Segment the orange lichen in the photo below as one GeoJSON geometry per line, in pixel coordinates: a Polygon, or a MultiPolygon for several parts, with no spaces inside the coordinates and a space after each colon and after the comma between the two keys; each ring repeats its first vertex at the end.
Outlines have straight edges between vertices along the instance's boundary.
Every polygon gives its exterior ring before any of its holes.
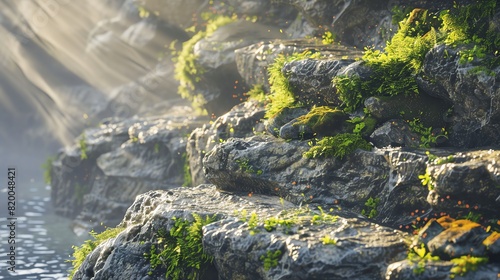
{"type": "Polygon", "coordinates": [[[499,238],[500,240],[500,233],[498,232],[493,232],[483,241],[483,245],[487,246],[488,247],[495,243],[499,238]]]}

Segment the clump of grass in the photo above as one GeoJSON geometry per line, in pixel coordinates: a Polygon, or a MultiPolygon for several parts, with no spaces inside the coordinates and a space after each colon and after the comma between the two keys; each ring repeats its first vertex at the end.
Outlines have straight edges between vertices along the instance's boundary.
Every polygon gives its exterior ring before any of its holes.
{"type": "Polygon", "coordinates": [[[168,279],[180,280],[178,279],[200,279],[208,267],[212,262],[213,258],[203,252],[202,238],[203,236],[202,227],[216,221],[215,216],[211,217],[208,216],[204,218],[197,214],[192,214],[193,220],[174,218],[175,223],[169,232],[163,231],[158,231],[158,244],[152,246],[150,252],[144,255],[150,261],[151,269],[154,270],[159,267],[167,268],[165,276],[168,279]]]}
{"type": "MultiPolygon", "coordinates": [[[[235,21],[236,17],[205,15],[204,13],[203,17],[206,21],[206,26],[204,30],[200,30],[189,39],[182,44],[182,48],[180,52],[174,52],[175,72],[175,77],[180,83],[178,90],[180,96],[191,101],[194,108],[200,112],[206,114],[206,112],[202,108],[206,101],[202,95],[195,95],[193,92],[197,83],[201,82],[201,77],[206,71],[196,60],[197,58],[193,51],[195,44],[199,41],[215,32],[219,28],[230,23],[235,21]]],[[[194,31],[194,27],[190,29],[194,31]]]]}
{"type": "Polygon", "coordinates": [[[97,233],[93,231],[89,232],[93,239],[86,240],[81,246],[72,246],[73,250],[74,250],[73,255],[73,260],[67,260],[72,263],[73,267],[69,275],[69,279],[71,280],[76,272],[83,262],[88,255],[99,245],[105,241],[111,238],[115,237],[125,229],[121,227],[114,228],[107,228],[103,233],[97,233]]]}
{"type": "Polygon", "coordinates": [[[334,157],[342,159],[347,155],[353,152],[358,149],[366,150],[368,151],[372,149],[372,146],[364,139],[358,134],[348,133],[344,133],[333,136],[329,136],[325,137],[320,140],[310,148],[310,150],[304,153],[304,157],[309,158],[321,158],[334,157]]]}
{"type": "Polygon", "coordinates": [[[83,160],[88,159],[87,150],[87,146],[85,133],[84,135],[83,133],[79,141],[80,152],[80,156],[81,160],[83,160]]]}

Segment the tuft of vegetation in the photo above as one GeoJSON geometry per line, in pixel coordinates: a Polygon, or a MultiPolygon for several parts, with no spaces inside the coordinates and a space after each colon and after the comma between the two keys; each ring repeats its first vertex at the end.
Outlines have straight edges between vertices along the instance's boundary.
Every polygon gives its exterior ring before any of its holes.
{"type": "MultiPolygon", "coordinates": [[[[173,217],[175,223],[169,232],[162,230],[158,232],[158,243],[152,246],[150,252],[145,254],[145,258],[149,259],[152,271],[160,267],[166,268],[166,278],[175,280],[184,279],[200,279],[204,274],[209,265],[212,263],[213,258],[203,252],[202,239],[202,227],[216,221],[215,216],[211,217],[208,216],[204,218],[197,214],[192,214],[193,220],[182,219],[173,217]]],[[[150,274],[154,273],[150,270],[150,274]]]]}
{"type": "Polygon", "coordinates": [[[380,202],[380,198],[374,198],[370,197],[365,203],[365,205],[367,208],[367,210],[363,209],[362,208],[361,214],[366,217],[371,219],[376,217],[378,214],[378,213],[377,209],[380,202]]]}
{"type": "Polygon", "coordinates": [[[43,174],[44,182],[47,184],[51,184],[52,180],[52,171],[53,165],[52,165],[55,159],[55,157],[48,157],[45,162],[41,166],[44,171],[43,174]]]}
{"type": "Polygon", "coordinates": [[[84,135],[83,133],[79,141],[80,152],[80,156],[81,160],[84,160],[88,158],[87,151],[87,146],[85,133],[84,135]]]}
{"type": "Polygon", "coordinates": [[[247,97],[248,95],[248,99],[251,100],[255,100],[261,103],[265,103],[267,99],[266,93],[265,93],[263,85],[259,84],[255,84],[246,94],[247,97]]]}
{"type": "Polygon", "coordinates": [[[105,241],[111,238],[115,237],[125,229],[121,227],[114,228],[108,228],[103,232],[98,234],[91,230],[90,234],[94,240],[87,240],[80,246],[72,246],[73,250],[74,250],[73,255],[73,260],[67,260],[72,263],[73,267],[69,275],[69,279],[71,280],[76,272],[83,262],[89,253],[90,253],[99,245],[105,241]]]}
{"type": "Polygon", "coordinates": [[[296,53],[286,56],[282,54],[278,55],[273,64],[269,65],[268,72],[270,87],[269,103],[267,104],[265,118],[269,118],[274,116],[283,109],[289,107],[300,107],[300,104],[296,104],[295,97],[289,84],[288,79],[282,69],[285,64],[297,60],[301,60],[309,58],[319,58],[321,53],[314,53],[310,51],[306,51],[301,53],[296,53]]]}
{"type": "MultiPolygon", "coordinates": [[[[235,21],[236,17],[218,16],[204,14],[202,19],[206,20],[206,26],[204,30],[200,30],[189,39],[182,44],[182,50],[178,52],[174,52],[175,72],[175,77],[180,83],[178,91],[182,98],[190,100],[194,108],[198,110],[200,113],[207,114],[202,108],[202,106],[206,101],[202,95],[195,95],[192,93],[195,88],[195,84],[201,82],[201,77],[205,71],[203,67],[197,63],[196,58],[197,58],[193,51],[195,44],[199,41],[215,32],[219,28],[230,23],[235,21]]],[[[196,28],[192,27],[193,31],[196,28]]]]}
{"type": "Polygon", "coordinates": [[[250,164],[249,163],[249,159],[243,158],[239,159],[236,159],[235,161],[238,165],[241,171],[245,173],[252,174],[260,175],[264,172],[261,169],[255,170],[253,166],[250,164]]]}
{"type": "Polygon", "coordinates": [[[466,256],[462,256],[458,258],[451,259],[450,261],[454,263],[454,265],[451,270],[450,278],[452,279],[456,277],[457,275],[464,276],[467,272],[474,271],[478,270],[478,266],[485,264],[489,262],[489,259],[486,257],[476,257],[468,255],[466,256]]]}
{"type": "Polygon", "coordinates": [[[321,106],[319,107],[314,107],[305,115],[301,116],[297,118],[297,122],[294,123],[293,126],[306,126],[311,128],[314,133],[324,135],[330,135],[335,131],[341,130],[343,126],[347,125],[346,121],[348,117],[343,111],[335,108],[331,108],[327,106],[321,106]]]}
{"type": "Polygon", "coordinates": [[[429,169],[428,167],[426,170],[426,173],[422,175],[419,175],[418,178],[420,179],[423,186],[427,186],[428,190],[430,191],[434,189],[434,180],[430,174],[429,169]]]}
{"type": "Polygon", "coordinates": [[[187,158],[187,154],[185,151],[182,155],[183,165],[183,174],[184,180],[182,186],[184,187],[188,187],[192,186],[192,177],[190,168],[189,159],[187,158]]]}
{"type": "Polygon", "coordinates": [[[280,250],[270,251],[267,251],[265,255],[260,256],[260,260],[263,261],[265,271],[266,270],[267,271],[271,269],[272,268],[277,267],[282,255],[282,253],[280,250]]]}
{"type": "Polygon", "coordinates": [[[470,45],[467,49],[460,51],[460,63],[470,62],[476,58],[484,58],[487,54],[492,55],[492,58],[485,61],[487,69],[491,69],[500,65],[500,35],[496,29],[495,24],[491,24],[491,20],[498,10],[497,4],[497,0],[476,0],[473,4],[467,5],[461,5],[455,4],[453,9],[447,10],[441,13],[442,26],[440,30],[442,34],[444,43],[451,46],[466,45],[470,45]]]}
{"type": "MultiPolygon", "coordinates": [[[[482,72],[491,75],[491,69],[500,65],[500,36],[495,25],[491,23],[491,19],[498,10],[496,0],[489,0],[481,1],[477,0],[472,5],[455,5],[452,9],[443,11],[439,14],[434,14],[422,9],[415,9],[403,20],[399,21],[399,30],[388,43],[383,51],[366,48],[362,59],[369,68],[371,72],[367,78],[356,75],[349,75],[337,76],[333,80],[341,101],[343,101],[343,109],[348,112],[352,112],[359,108],[367,97],[376,95],[387,96],[393,96],[401,94],[418,93],[418,89],[415,76],[421,71],[424,58],[427,52],[437,44],[445,44],[454,46],[463,45],[468,46],[460,52],[460,63],[472,62],[475,58],[487,58],[481,62],[485,65],[478,66],[472,70],[472,74],[482,72]]],[[[393,20],[400,20],[408,12],[395,9],[393,20]]]]}
{"type": "Polygon", "coordinates": [[[423,243],[419,246],[414,246],[409,250],[407,258],[410,262],[415,263],[416,263],[416,267],[412,270],[415,275],[420,275],[425,271],[425,267],[427,262],[438,261],[440,260],[440,258],[436,256],[432,256],[430,252],[428,252],[424,244],[423,243]]]}
{"type": "Polygon", "coordinates": [[[310,148],[310,150],[304,153],[304,157],[309,158],[330,157],[334,157],[342,159],[347,155],[353,152],[358,149],[370,151],[372,147],[369,143],[358,134],[348,133],[344,133],[342,134],[338,134],[332,137],[328,136],[323,138],[310,148]]]}

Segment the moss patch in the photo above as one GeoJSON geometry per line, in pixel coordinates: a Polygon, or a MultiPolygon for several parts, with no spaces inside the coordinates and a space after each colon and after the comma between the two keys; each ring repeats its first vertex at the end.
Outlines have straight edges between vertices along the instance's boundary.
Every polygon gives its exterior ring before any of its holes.
{"type": "Polygon", "coordinates": [[[325,137],[317,142],[317,143],[310,148],[310,150],[304,153],[304,157],[309,158],[330,157],[334,157],[342,159],[347,155],[353,152],[358,149],[368,150],[368,151],[372,149],[372,146],[358,134],[348,133],[344,133],[329,137],[325,137]]]}
{"type": "Polygon", "coordinates": [[[116,227],[118,228],[108,228],[103,232],[98,234],[93,231],[90,232],[91,236],[92,236],[93,240],[87,240],[80,246],[73,246],[73,260],[68,261],[72,263],[73,267],[69,275],[69,279],[72,279],[74,275],[85,259],[89,253],[90,253],[99,245],[108,239],[116,237],[120,233],[126,228],[116,227]]]}
{"type": "Polygon", "coordinates": [[[350,127],[346,130],[351,130],[355,125],[345,122],[350,118],[341,110],[332,108],[325,106],[315,107],[309,112],[305,115],[298,117],[296,122],[292,125],[297,126],[302,126],[302,125],[310,127],[315,134],[319,135],[332,135],[346,129],[346,125],[350,127]]]}

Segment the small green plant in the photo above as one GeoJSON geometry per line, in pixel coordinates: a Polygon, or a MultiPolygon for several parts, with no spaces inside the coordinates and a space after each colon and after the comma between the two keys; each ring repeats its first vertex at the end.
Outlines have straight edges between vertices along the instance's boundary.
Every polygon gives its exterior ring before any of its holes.
{"type": "Polygon", "coordinates": [[[336,36],[329,31],[326,31],[322,36],[322,43],[325,45],[330,45],[334,43],[335,39],[336,36]]]}
{"type": "Polygon", "coordinates": [[[419,245],[421,246],[415,246],[411,248],[410,249],[408,253],[408,257],[407,257],[410,262],[417,263],[417,267],[413,269],[413,273],[416,275],[421,275],[425,270],[426,263],[432,261],[438,261],[441,259],[440,258],[436,256],[432,256],[430,252],[427,251],[424,244],[419,245]]]}
{"type": "Polygon", "coordinates": [[[84,135],[83,133],[79,141],[80,151],[80,156],[81,160],[84,160],[88,158],[87,153],[87,146],[85,133],[84,135]]]}
{"type": "Polygon", "coordinates": [[[159,143],[155,143],[154,146],[154,153],[157,154],[160,152],[160,144],[159,143]]]}
{"type": "Polygon", "coordinates": [[[193,220],[177,218],[172,218],[175,223],[169,232],[163,231],[158,231],[157,245],[152,245],[150,252],[143,255],[150,261],[151,269],[154,270],[161,266],[166,268],[166,278],[175,280],[184,279],[198,279],[203,275],[209,264],[211,264],[213,258],[203,252],[202,239],[203,232],[202,231],[203,226],[215,222],[216,220],[215,216],[211,217],[208,216],[204,218],[197,214],[192,214],[193,220]]]}
{"type": "Polygon", "coordinates": [[[298,117],[296,122],[292,126],[307,126],[316,134],[326,135],[330,135],[334,132],[342,129],[342,127],[350,124],[345,121],[349,118],[343,111],[338,109],[325,106],[321,106],[319,107],[314,107],[305,115],[298,117]]]}
{"type": "Polygon", "coordinates": [[[320,140],[306,152],[304,153],[304,157],[309,158],[330,157],[334,157],[342,159],[347,155],[355,151],[356,149],[371,150],[372,146],[358,134],[344,133],[329,137],[331,136],[325,137],[320,140]]]}
{"type": "Polygon", "coordinates": [[[184,181],[182,185],[184,187],[188,187],[192,186],[192,178],[190,166],[188,156],[187,158],[187,153],[183,153],[182,155],[183,165],[183,173],[184,181]]]}
{"type": "Polygon", "coordinates": [[[422,175],[419,175],[418,178],[420,179],[423,186],[427,186],[428,190],[430,191],[434,189],[434,185],[432,176],[431,176],[428,167],[426,170],[426,173],[422,175]]]}
{"type": "Polygon", "coordinates": [[[103,242],[111,238],[115,237],[126,228],[117,227],[115,228],[108,228],[103,232],[98,234],[93,231],[89,232],[93,239],[86,240],[81,246],[72,246],[74,251],[72,255],[74,260],[69,260],[66,262],[71,262],[73,267],[69,275],[69,279],[72,279],[74,275],[85,259],[89,253],[90,253],[99,245],[103,242]]]}
{"type": "Polygon", "coordinates": [[[47,184],[51,184],[52,178],[51,179],[53,165],[52,165],[55,159],[55,157],[48,157],[44,163],[42,165],[42,169],[44,170],[43,174],[44,182],[47,184]]]}
{"type": "Polygon", "coordinates": [[[249,219],[248,220],[248,225],[250,230],[250,234],[253,235],[259,232],[257,229],[258,224],[259,220],[257,215],[256,212],[252,212],[249,219]]]}
{"type": "Polygon", "coordinates": [[[331,238],[330,235],[325,235],[321,240],[324,246],[325,245],[336,245],[337,243],[337,241],[336,240],[331,238]]]}
{"type": "Polygon", "coordinates": [[[236,159],[235,161],[238,165],[241,171],[242,171],[245,173],[260,175],[264,172],[263,171],[259,169],[257,170],[255,170],[253,166],[249,164],[249,159],[243,158],[239,159],[236,159]]]}
{"type": "MultiPolygon", "coordinates": [[[[324,223],[330,224],[334,223],[338,220],[338,216],[334,216],[323,211],[322,207],[318,206],[318,210],[321,212],[318,214],[314,214],[311,219],[311,224],[315,225],[320,224],[326,224],[324,223]]],[[[330,212],[334,211],[332,210],[334,209],[330,209],[330,212]]]]}
{"type": "Polygon", "coordinates": [[[377,198],[369,197],[367,201],[365,203],[365,207],[366,205],[367,209],[368,210],[362,209],[361,214],[371,219],[376,217],[378,214],[378,213],[377,209],[380,202],[380,198],[377,198]]]}
{"type": "Polygon", "coordinates": [[[468,255],[466,256],[462,256],[458,258],[451,259],[450,261],[454,263],[454,265],[451,270],[450,277],[450,278],[454,278],[458,275],[463,276],[468,272],[472,271],[476,271],[480,265],[485,264],[489,262],[489,259],[486,257],[476,257],[468,255]]]}
{"type": "Polygon", "coordinates": [[[281,250],[273,250],[275,251],[269,250],[271,251],[267,251],[265,255],[260,256],[260,260],[263,261],[264,269],[265,270],[267,271],[271,269],[272,268],[277,267],[280,259],[281,259],[282,254],[281,250]]]}

